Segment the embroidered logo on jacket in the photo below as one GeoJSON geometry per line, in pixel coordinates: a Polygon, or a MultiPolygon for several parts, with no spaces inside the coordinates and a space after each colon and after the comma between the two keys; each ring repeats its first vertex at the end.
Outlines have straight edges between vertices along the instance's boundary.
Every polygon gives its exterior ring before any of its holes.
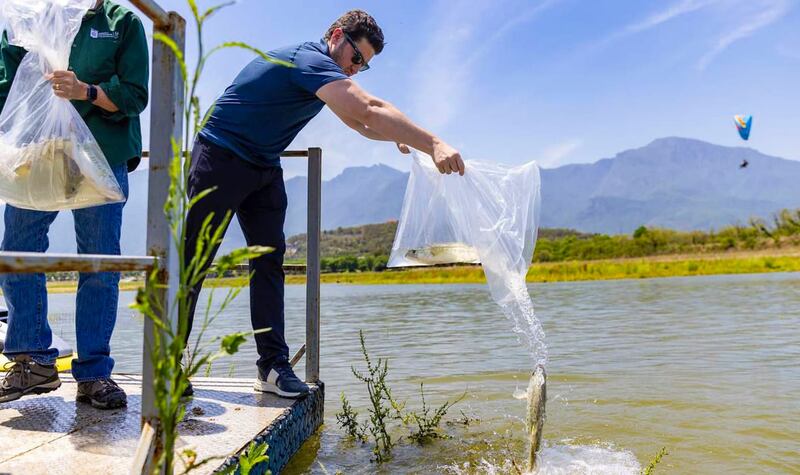
{"type": "Polygon", "coordinates": [[[101,32],[96,29],[92,28],[90,30],[90,37],[94,39],[119,39],[119,31],[113,31],[101,32]]]}

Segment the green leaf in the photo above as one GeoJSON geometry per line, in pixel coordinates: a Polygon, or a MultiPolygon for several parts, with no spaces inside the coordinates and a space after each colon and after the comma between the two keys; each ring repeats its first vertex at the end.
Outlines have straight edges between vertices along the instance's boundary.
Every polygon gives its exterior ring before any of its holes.
{"type": "Polygon", "coordinates": [[[214,229],[212,234],[209,240],[209,246],[214,247],[222,241],[225,232],[232,217],[232,210],[227,210],[220,224],[214,229]]]}
{"type": "Polygon", "coordinates": [[[238,352],[240,346],[246,341],[246,337],[249,332],[238,332],[240,333],[235,333],[224,336],[221,341],[221,351],[228,355],[232,355],[238,352]]]}
{"type": "Polygon", "coordinates": [[[239,467],[238,466],[237,464],[232,464],[227,466],[217,473],[221,475],[234,475],[239,467]]]}
{"type": "Polygon", "coordinates": [[[193,197],[189,202],[187,206],[187,212],[198,202],[206,196],[217,189],[215,185],[214,187],[210,187],[202,191],[193,197]]]}
{"type": "Polygon", "coordinates": [[[273,252],[274,248],[266,246],[251,246],[237,249],[217,259],[217,260],[211,267],[210,272],[215,272],[219,276],[220,276],[227,271],[234,269],[237,265],[247,260],[254,259],[259,257],[265,254],[273,252]]]}
{"type": "Polygon", "coordinates": [[[200,116],[200,101],[198,96],[194,96],[191,98],[193,117],[194,129],[194,133],[196,134],[200,131],[200,127],[199,129],[201,119],[200,116]]]}
{"type": "Polygon", "coordinates": [[[251,442],[246,452],[242,453],[239,457],[239,466],[241,475],[249,475],[250,471],[258,464],[262,462],[267,462],[269,459],[266,453],[268,445],[263,443],[256,445],[256,442],[251,442]]]}
{"type": "Polygon", "coordinates": [[[222,9],[235,4],[235,1],[230,1],[209,8],[205,11],[201,17],[201,21],[205,22],[204,21],[217,12],[222,9]]]}
{"type": "Polygon", "coordinates": [[[185,62],[183,53],[174,40],[165,34],[157,31],[153,36],[153,40],[163,42],[174,54],[179,64],[182,78],[185,90],[188,78],[187,67],[185,62]]]}
{"type": "Polygon", "coordinates": [[[642,470],[642,475],[652,475],[655,471],[656,466],[660,463],[663,456],[670,454],[666,451],[666,447],[662,447],[661,449],[654,457],[650,462],[647,467],[642,470]]]}
{"type": "Polygon", "coordinates": [[[223,49],[230,48],[241,48],[255,53],[266,61],[275,64],[291,68],[296,67],[293,63],[277,59],[270,56],[259,49],[243,42],[225,42],[211,49],[208,54],[205,55],[202,61],[204,63],[210,56],[223,49]]]}
{"type": "Polygon", "coordinates": [[[216,103],[216,99],[215,102],[209,108],[206,112],[203,118],[199,127],[201,129],[203,129],[210,118],[214,109],[216,103]]]}
{"type": "Polygon", "coordinates": [[[193,15],[196,21],[200,22],[200,20],[199,11],[195,0],[187,0],[193,15]]]}
{"type": "Polygon", "coordinates": [[[165,202],[164,207],[164,211],[168,218],[173,216],[174,213],[181,214],[181,204],[183,197],[179,183],[181,183],[181,169],[180,165],[181,161],[180,152],[181,147],[179,142],[172,136],[171,142],[173,157],[169,164],[170,185],[168,191],[168,198],[165,202]]]}
{"type": "Polygon", "coordinates": [[[194,376],[198,372],[201,367],[208,365],[211,361],[212,355],[204,355],[198,358],[192,363],[191,367],[187,368],[186,372],[188,377],[194,376]]]}

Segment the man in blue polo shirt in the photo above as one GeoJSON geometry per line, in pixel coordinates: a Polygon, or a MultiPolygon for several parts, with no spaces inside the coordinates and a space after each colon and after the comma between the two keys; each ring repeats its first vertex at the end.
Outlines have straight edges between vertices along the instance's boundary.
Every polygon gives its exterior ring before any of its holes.
{"type": "MultiPolygon", "coordinates": [[[[369,139],[395,142],[402,153],[408,153],[408,145],[429,154],[441,173],[464,173],[464,164],[458,151],[434,135],[415,124],[391,104],[364,91],[350,77],[369,68],[369,61],[383,50],[384,42],[383,33],[373,18],[362,10],[352,10],[333,23],[321,41],[303,43],[269,52],[271,57],[290,63],[293,67],[277,64],[258,58],[243,69],[214,106],[203,130],[199,133],[193,148],[189,185],[190,198],[211,187],[217,189],[192,207],[187,218],[186,263],[193,257],[197,236],[206,217],[213,213],[212,225],[217,227],[228,210],[236,214],[248,244],[274,247],[275,251],[251,261],[250,304],[253,329],[272,328],[269,332],[257,334],[255,338],[259,356],[256,389],[292,399],[307,394],[308,386],[297,378],[288,362],[289,350],[284,338],[284,275],[282,267],[285,244],[283,229],[287,203],[279,157],[303,127],[327,105],[347,125],[369,139]]],[[[190,330],[198,294],[203,282],[195,287],[189,324],[190,330]]]]}

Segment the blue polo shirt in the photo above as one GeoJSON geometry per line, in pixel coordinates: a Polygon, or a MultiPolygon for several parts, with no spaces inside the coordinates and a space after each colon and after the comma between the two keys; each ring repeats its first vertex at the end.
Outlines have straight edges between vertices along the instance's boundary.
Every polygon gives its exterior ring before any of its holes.
{"type": "Polygon", "coordinates": [[[280,155],[290,144],[303,127],[322,110],[325,104],[315,95],[319,88],[331,82],[349,78],[331,57],[326,42],[305,42],[268,52],[271,57],[294,63],[294,68],[274,64],[259,57],[244,68],[213,106],[209,119],[199,135],[208,141],[232,151],[244,160],[263,167],[280,166],[280,155]]]}

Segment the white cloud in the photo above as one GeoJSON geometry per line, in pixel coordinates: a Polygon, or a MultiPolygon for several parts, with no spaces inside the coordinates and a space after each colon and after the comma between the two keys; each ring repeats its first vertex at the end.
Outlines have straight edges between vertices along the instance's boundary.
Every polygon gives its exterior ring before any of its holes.
{"type": "Polygon", "coordinates": [[[790,0],[770,0],[758,5],[759,13],[752,15],[742,15],[746,20],[731,31],[727,32],[718,39],[714,47],[703,56],[699,61],[697,67],[701,70],[705,69],[717,56],[723,52],[733,43],[751,36],[759,30],[781,19],[789,12],[791,5],[790,0]]]}
{"type": "Polygon", "coordinates": [[[651,15],[639,22],[629,25],[619,32],[618,35],[623,35],[632,34],[644,31],[660,25],[675,18],[701,9],[719,1],[720,0],[683,0],[673,4],[662,10],[651,15]]]}
{"type": "Polygon", "coordinates": [[[566,141],[554,144],[547,147],[541,152],[541,158],[536,161],[541,167],[550,168],[558,167],[563,164],[563,160],[571,155],[576,150],[580,148],[583,144],[583,139],[571,139],[566,141]]]}
{"type": "Polygon", "coordinates": [[[604,48],[615,41],[625,37],[649,30],[672,20],[678,17],[691,13],[717,3],[722,0],[681,0],[670,5],[663,9],[651,14],[645,18],[634,23],[629,24],[598,41],[593,43],[586,51],[589,52],[604,48]]]}
{"type": "Polygon", "coordinates": [[[726,29],[724,33],[718,36],[713,47],[701,57],[697,64],[698,69],[703,70],[719,55],[735,42],[746,38],[784,17],[791,9],[794,0],[679,0],[663,9],[651,14],[639,21],[629,24],[587,47],[581,52],[585,55],[606,47],[611,43],[625,37],[640,33],[652,29],[677,18],[711,7],[716,7],[710,19],[725,22],[725,18],[731,15],[731,12],[738,12],[734,17],[738,23],[734,26],[726,29]]]}
{"type": "Polygon", "coordinates": [[[469,57],[467,64],[471,66],[487,54],[503,37],[516,28],[531,21],[544,11],[560,2],[562,0],[543,0],[526,11],[513,15],[510,19],[494,30],[494,31],[488,39],[482,41],[479,48],[474,51],[469,57]]]}
{"type": "Polygon", "coordinates": [[[593,40],[590,44],[587,44],[577,50],[573,55],[579,57],[588,57],[595,53],[608,47],[615,42],[627,37],[641,33],[652,29],[677,18],[698,11],[711,5],[727,0],[679,0],[662,9],[650,14],[642,19],[626,25],[597,40],[593,40]]]}
{"type": "MultiPolygon", "coordinates": [[[[476,95],[470,95],[471,81],[482,61],[499,40],[516,28],[533,20],[544,10],[557,3],[560,0],[543,0],[507,20],[504,16],[498,25],[497,13],[513,7],[486,0],[441,1],[431,16],[437,20],[431,25],[436,28],[425,43],[430,46],[421,52],[414,68],[418,73],[410,80],[413,85],[410,91],[414,115],[423,126],[437,130],[450,124],[457,116],[462,107],[476,95]]],[[[479,105],[472,101],[469,106],[474,107],[479,105]]]]}
{"type": "Polygon", "coordinates": [[[454,118],[464,100],[470,78],[469,68],[465,67],[464,59],[466,54],[476,43],[476,28],[491,4],[484,0],[473,3],[465,1],[458,1],[444,8],[438,8],[432,17],[437,18],[437,28],[425,42],[429,46],[422,51],[417,60],[414,69],[417,73],[413,75],[409,94],[412,99],[412,115],[423,127],[435,130],[442,128],[454,118]]]}

